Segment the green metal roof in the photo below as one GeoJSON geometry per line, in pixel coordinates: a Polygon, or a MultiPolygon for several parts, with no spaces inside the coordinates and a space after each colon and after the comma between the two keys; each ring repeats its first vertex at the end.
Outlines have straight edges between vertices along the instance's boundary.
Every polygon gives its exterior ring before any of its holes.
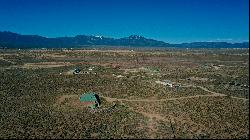
{"type": "Polygon", "coordinates": [[[97,99],[95,95],[96,94],[92,92],[88,92],[80,96],[80,100],[81,102],[92,101],[97,101],[97,99]]]}

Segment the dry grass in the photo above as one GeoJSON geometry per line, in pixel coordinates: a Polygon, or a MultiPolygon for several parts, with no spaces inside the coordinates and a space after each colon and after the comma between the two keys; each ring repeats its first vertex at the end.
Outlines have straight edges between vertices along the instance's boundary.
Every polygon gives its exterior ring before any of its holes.
{"type": "Polygon", "coordinates": [[[109,50],[46,50],[20,51],[8,50],[0,55],[0,65],[4,67],[0,69],[0,103],[0,138],[99,138],[157,138],[166,139],[175,138],[190,139],[194,138],[229,139],[248,138],[249,132],[249,102],[248,98],[249,89],[235,86],[229,87],[222,84],[234,81],[242,84],[249,85],[248,55],[233,55],[240,53],[246,53],[245,51],[233,50],[185,50],[151,51],[109,50]],[[79,101],[79,95],[89,91],[96,92],[101,98],[101,105],[96,111],[92,111],[79,101]],[[167,79],[180,84],[184,86],[178,91],[154,82],[167,79]],[[93,66],[94,74],[72,74],[74,68],[78,67],[84,71],[93,66]],[[223,65],[220,69],[202,67],[203,65],[223,65]],[[160,70],[155,72],[149,68],[160,70]],[[185,80],[191,77],[191,81],[185,80]],[[7,64],[6,60],[12,62],[7,64]]]}

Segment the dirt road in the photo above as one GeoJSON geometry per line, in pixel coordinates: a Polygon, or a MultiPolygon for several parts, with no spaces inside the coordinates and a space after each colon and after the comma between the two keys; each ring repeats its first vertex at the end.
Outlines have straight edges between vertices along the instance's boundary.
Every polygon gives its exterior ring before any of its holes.
{"type": "MultiPolygon", "coordinates": [[[[178,97],[163,99],[122,99],[107,97],[102,97],[104,98],[108,101],[112,102],[115,101],[121,101],[136,102],[150,102],[161,101],[159,102],[164,101],[174,100],[185,99],[193,98],[206,97],[215,97],[219,96],[223,97],[227,96],[227,95],[211,91],[204,87],[191,85],[186,86],[184,87],[197,87],[207,92],[209,92],[213,94],[205,95],[198,95],[192,96],[182,97],[178,97]]],[[[230,98],[240,99],[245,101],[249,100],[249,99],[237,97],[232,97],[230,98]]]]}

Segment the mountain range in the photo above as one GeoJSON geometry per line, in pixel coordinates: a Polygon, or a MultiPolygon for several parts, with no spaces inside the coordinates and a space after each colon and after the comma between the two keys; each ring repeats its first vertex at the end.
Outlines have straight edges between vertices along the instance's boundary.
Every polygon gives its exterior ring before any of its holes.
{"type": "Polygon", "coordinates": [[[49,38],[36,35],[22,35],[15,33],[14,33],[7,31],[0,32],[0,48],[68,48],[77,47],[75,48],[90,46],[119,46],[142,47],[165,47],[188,48],[249,48],[249,42],[238,43],[218,42],[197,42],[177,44],[172,44],[161,41],[146,38],[142,36],[136,35],[132,35],[128,37],[120,38],[118,39],[100,36],[97,36],[77,35],[74,37],[63,37],[49,38]]]}

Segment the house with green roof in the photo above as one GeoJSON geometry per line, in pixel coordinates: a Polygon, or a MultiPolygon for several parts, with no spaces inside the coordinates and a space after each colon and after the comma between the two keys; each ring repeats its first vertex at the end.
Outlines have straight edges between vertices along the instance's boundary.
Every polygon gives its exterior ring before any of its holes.
{"type": "Polygon", "coordinates": [[[79,99],[80,99],[80,103],[81,102],[85,105],[93,109],[96,109],[94,108],[99,107],[100,103],[100,100],[98,95],[93,92],[88,92],[83,94],[82,94],[79,99]]]}

